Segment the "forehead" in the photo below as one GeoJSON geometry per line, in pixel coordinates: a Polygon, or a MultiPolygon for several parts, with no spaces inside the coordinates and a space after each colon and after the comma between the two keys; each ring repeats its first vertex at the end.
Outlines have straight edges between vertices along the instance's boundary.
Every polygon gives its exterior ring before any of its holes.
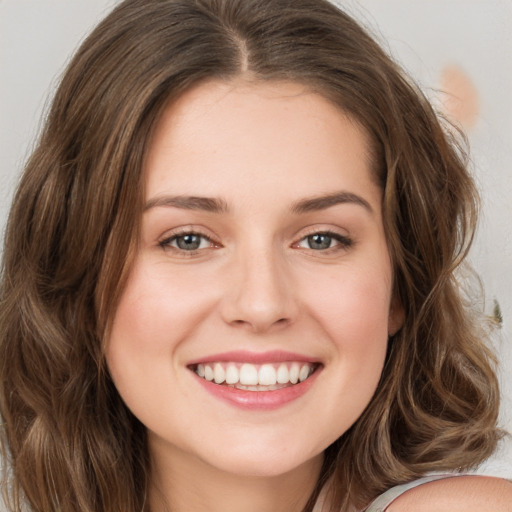
{"type": "Polygon", "coordinates": [[[358,193],[375,187],[370,139],[365,130],[352,118],[324,97],[301,84],[286,82],[227,82],[214,81],[201,84],[190,90],[168,106],[160,119],[151,142],[146,163],[146,198],[163,193],[180,193],[219,196],[237,192],[256,196],[260,193],[278,193],[278,183],[287,183],[280,196],[308,195],[315,193],[328,193],[335,189],[356,188],[358,193]]]}

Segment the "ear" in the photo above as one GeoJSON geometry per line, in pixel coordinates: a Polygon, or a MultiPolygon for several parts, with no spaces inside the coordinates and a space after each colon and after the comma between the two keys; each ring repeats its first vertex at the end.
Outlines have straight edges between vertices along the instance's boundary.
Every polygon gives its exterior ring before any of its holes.
{"type": "Polygon", "coordinates": [[[404,323],[405,319],[405,315],[403,307],[399,298],[395,294],[395,296],[391,301],[388,320],[388,335],[391,336],[395,335],[402,327],[404,323]]]}

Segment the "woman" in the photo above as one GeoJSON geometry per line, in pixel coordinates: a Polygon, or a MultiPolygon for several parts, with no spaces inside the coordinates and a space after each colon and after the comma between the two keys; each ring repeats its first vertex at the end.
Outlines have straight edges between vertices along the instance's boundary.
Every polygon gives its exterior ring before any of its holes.
{"type": "MultiPolygon", "coordinates": [[[[477,209],[476,194],[460,151],[441,126],[429,104],[367,34],[350,18],[323,0],[129,0],[120,4],[83,43],[63,78],[40,141],[27,166],[13,204],[5,245],[1,311],[1,409],[4,420],[4,447],[12,468],[12,508],[28,501],[33,510],[91,511],[194,510],[360,511],[385,490],[434,471],[447,473],[472,468],[491,454],[501,434],[497,429],[498,389],[481,321],[465,308],[455,273],[470,246],[477,209]]],[[[463,476],[419,486],[397,499],[388,510],[453,510],[453,499],[466,510],[485,502],[493,510],[507,510],[511,486],[502,480],[463,476]]]]}

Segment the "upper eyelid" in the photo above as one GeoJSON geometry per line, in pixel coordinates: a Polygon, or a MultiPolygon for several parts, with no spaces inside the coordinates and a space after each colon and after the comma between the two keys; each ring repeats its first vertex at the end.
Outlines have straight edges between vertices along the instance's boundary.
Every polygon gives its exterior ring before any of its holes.
{"type": "Polygon", "coordinates": [[[189,225],[168,230],[159,238],[159,242],[186,235],[191,234],[203,237],[213,241],[217,237],[211,233],[209,229],[208,231],[206,228],[189,225]]]}
{"type": "MultiPolygon", "coordinates": [[[[337,241],[339,245],[348,248],[354,245],[354,240],[350,237],[346,235],[343,235],[339,233],[331,231],[327,231],[316,231],[302,237],[292,244],[294,246],[298,246],[302,242],[309,237],[317,234],[321,234],[326,235],[331,238],[337,241]]],[[[337,247],[338,246],[334,246],[326,249],[322,251],[314,251],[317,252],[326,252],[337,247]]]]}
{"type": "Polygon", "coordinates": [[[209,241],[213,241],[211,237],[205,234],[193,231],[186,231],[188,232],[176,233],[172,234],[168,236],[163,239],[164,242],[167,241],[173,240],[184,236],[191,235],[197,236],[201,238],[203,238],[209,241]]]}
{"type": "Polygon", "coordinates": [[[161,238],[157,241],[157,246],[164,250],[169,250],[174,252],[177,254],[181,254],[191,256],[209,248],[219,247],[220,243],[216,242],[215,239],[208,235],[197,230],[189,229],[185,229],[175,232],[169,233],[161,238]],[[188,250],[182,249],[171,244],[173,241],[182,236],[191,235],[198,236],[206,240],[209,245],[206,247],[188,250]]]}
{"type": "Polygon", "coordinates": [[[348,240],[353,240],[353,238],[346,229],[330,227],[312,226],[304,230],[306,231],[301,230],[300,237],[297,237],[297,241],[300,241],[309,236],[317,234],[327,234],[331,236],[342,238],[348,240]]]}
{"type": "Polygon", "coordinates": [[[349,234],[344,229],[331,227],[313,226],[305,228],[304,234],[301,234],[301,238],[303,238],[315,234],[324,233],[328,233],[340,236],[349,237],[349,234]],[[343,233],[340,231],[344,231],[343,233]]]}

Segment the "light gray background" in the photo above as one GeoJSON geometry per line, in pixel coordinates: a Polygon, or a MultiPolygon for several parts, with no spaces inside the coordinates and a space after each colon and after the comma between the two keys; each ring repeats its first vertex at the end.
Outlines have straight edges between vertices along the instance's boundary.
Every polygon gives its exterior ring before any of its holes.
{"type": "MultiPolygon", "coordinates": [[[[512,431],[512,209],[512,10],[512,0],[432,0],[428,2],[417,0],[348,0],[338,2],[367,25],[388,50],[409,70],[437,105],[444,96],[439,90],[442,71],[446,66],[455,65],[463,70],[478,91],[480,110],[476,122],[469,132],[474,170],[483,197],[484,211],[476,245],[472,253],[472,261],[483,280],[486,290],[486,310],[492,312],[494,299],[500,303],[504,322],[496,337],[502,368],[504,404],[502,410],[502,425],[512,431]]],[[[3,232],[14,187],[39,128],[41,116],[70,55],[90,29],[116,4],[117,0],[0,0],[0,228],[3,232]]],[[[509,442],[493,459],[493,463],[503,475],[512,478],[512,449],[509,442]]]]}

